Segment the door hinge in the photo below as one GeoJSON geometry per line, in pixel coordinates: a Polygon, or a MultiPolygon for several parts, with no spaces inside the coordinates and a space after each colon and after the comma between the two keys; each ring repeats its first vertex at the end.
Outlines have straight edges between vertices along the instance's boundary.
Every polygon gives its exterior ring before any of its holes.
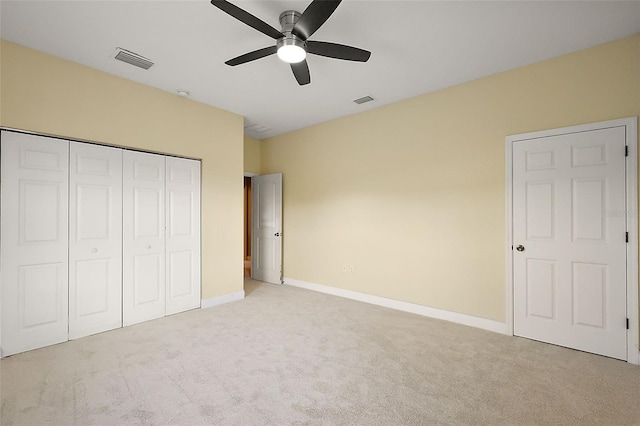
{"type": "Polygon", "coordinates": [[[626,318],[626,329],[629,330],[629,318],[626,318]]]}
{"type": "Polygon", "coordinates": [[[629,155],[629,146],[627,145],[625,145],[625,157],[628,157],[629,155]]]}
{"type": "Polygon", "coordinates": [[[626,243],[630,242],[629,241],[629,234],[628,232],[624,233],[626,234],[625,240],[626,238],[626,243]]]}

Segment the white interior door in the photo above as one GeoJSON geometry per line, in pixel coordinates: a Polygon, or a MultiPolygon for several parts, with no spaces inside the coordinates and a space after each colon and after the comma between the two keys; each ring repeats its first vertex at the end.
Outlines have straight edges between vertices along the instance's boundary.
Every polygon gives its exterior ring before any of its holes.
{"type": "Polygon", "coordinates": [[[1,230],[2,296],[2,355],[5,356],[61,342],[68,340],[68,177],[69,141],[3,131],[1,135],[1,203],[2,207],[1,230]]]}
{"type": "Polygon", "coordinates": [[[200,263],[200,161],[171,157],[166,157],[166,278],[167,282],[166,297],[166,314],[172,314],[200,307],[201,294],[200,263]]]}
{"type": "Polygon", "coordinates": [[[129,151],[124,151],[123,156],[123,325],[128,325],[164,316],[166,303],[165,272],[165,156],[129,151]]]}
{"type": "Polygon", "coordinates": [[[625,127],[615,127],[515,142],[513,148],[513,217],[514,331],[516,335],[621,359],[626,359],[626,274],[625,127]]]}
{"type": "Polygon", "coordinates": [[[252,228],[252,278],[261,281],[277,284],[282,284],[282,173],[252,177],[252,217],[253,221],[252,228]]]}
{"type": "Polygon", "coordinates": [[[69,206],[69,337],[73,339],[117,328],[122,326],[122,149],[75,142],[70,142],[69,206]]]}

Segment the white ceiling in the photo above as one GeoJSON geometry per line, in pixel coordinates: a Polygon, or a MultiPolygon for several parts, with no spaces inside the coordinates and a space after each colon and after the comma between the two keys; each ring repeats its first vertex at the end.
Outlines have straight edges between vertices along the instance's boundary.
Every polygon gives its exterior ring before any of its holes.
{"type": "MultiPolygon", "coordinates": [[[[104,1],[86,0],[56,1],[2,0],[0,4],[0,35],[4,39],[94,68],[170,92],[186,88],[191,94],[191,99],[244,115],[248,135],[262,139],[550,58],[640,33],[640,1],[398,1],[345,0],[311,39],[352,45],[372,51],[371,59],[366,63],[342,61],[311,55],[308,59],[312,84],[298,86],[288,65],[273,56],[235,67],[225,66],[224,61],[253,50],[271,45],[272,39],[234,19],[214,7],[207,0],[157,1],[104,1]],[[118,46],[152,59],[156,64],[147,72],[112,59],[118,46]],[[371,95],[375,101],[357,106],[352,100],[371,95]],[[259,133],[255,124],[270,129],[259,133]]],[[[311,0],[231,1],[278,29],[278,15],[289,8],[303,12],[311,0]]]]}

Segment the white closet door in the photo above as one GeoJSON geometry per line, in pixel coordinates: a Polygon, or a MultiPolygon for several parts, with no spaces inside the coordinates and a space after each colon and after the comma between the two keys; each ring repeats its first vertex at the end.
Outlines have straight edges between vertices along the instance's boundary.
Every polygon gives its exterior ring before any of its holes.
{"type": "Polygon", "coordinates": [[[165,157],[160,155],[127,151],[123,152],[123,326],[165,316],[165,311],[165,181],[165,157]]]}
{"type": "Polygon", "coordinates": [[[68,340],[68,176],[69,142],[61,140],[3,131],[1,137],[1,194],[2,213],[1,224],[2,301],[2,355],[5,356],[61,342],[68,340]]]}
{"type": "Polygon", "coordinates": [[[166,314],[172,314],[200,307],[200,291],[201,287],[200,272],[200,161],[166,157],[166,211],[167,217],[166,240],[166,277],[167,281],[166,314]]]}
{"type": "Polygon", "coordinates": [[[113,148],[83,143],[71,142],[70,147],[69,224],[69,337],[73,339],[117,328],[122,326],[122,149],[113,148]]]}

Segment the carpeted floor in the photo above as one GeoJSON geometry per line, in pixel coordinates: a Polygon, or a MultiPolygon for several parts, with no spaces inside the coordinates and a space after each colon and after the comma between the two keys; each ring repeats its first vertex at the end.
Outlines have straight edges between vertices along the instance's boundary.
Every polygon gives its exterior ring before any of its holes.
{"type": "Polygon", "coordinates": [[[640,425],[640,368],[623,362],[519,338],[515,338],[287,286],[277,286],[246,281],[247,299],[208,309],[192,311],[10,357],[1,360],[2,425],[127,425],[131,424],[216,425],[401,425],[470,424],[505,425],[551,424],[576,425],[640,425]]]}

